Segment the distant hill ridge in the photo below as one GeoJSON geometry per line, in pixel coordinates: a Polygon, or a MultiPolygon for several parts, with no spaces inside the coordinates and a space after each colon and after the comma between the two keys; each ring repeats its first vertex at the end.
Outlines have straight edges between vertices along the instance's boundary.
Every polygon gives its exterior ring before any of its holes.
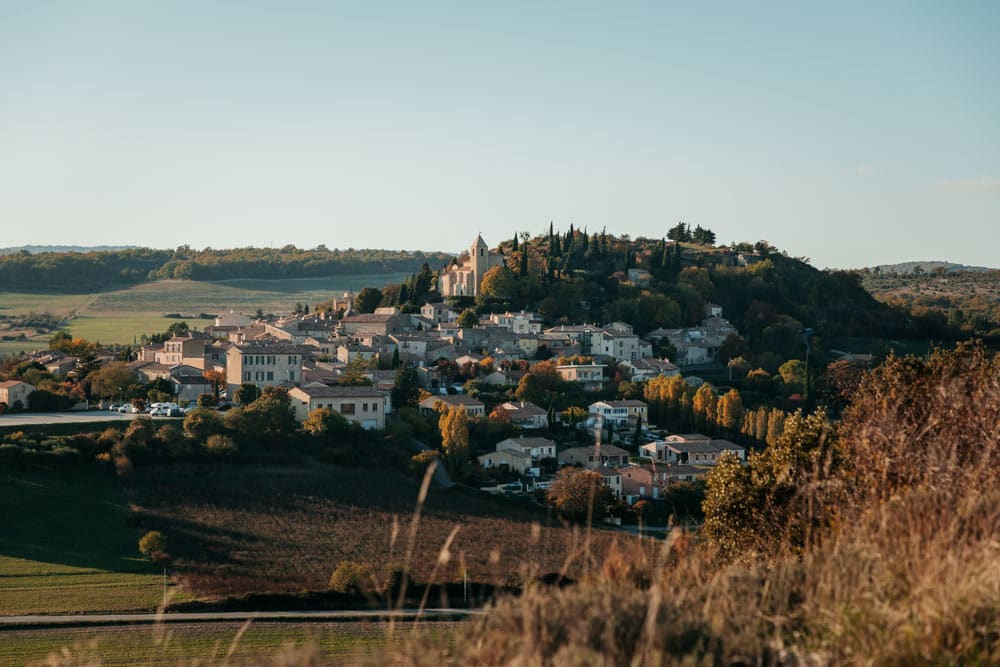
{"type": "Polygon", "coordinates": [[[417,272],[427,263],[436,270],[454,257],[448,253],[413,251],[394,251],[367,249],[329,249],[322,245],[309,250],[287,245],[280,248],[193,249],[185,245],[172,250],[135,247],[102,250],[77,247],[70,251],[31,251],[29,246],[19,251],[0,254],[0,289],[62,290],[75,293],[92,291],[112,285],[127,285],[163,279],[218,280],[247,278],[262,279],[309,278],[333,276],[417,272]]]}
{"type": "Polygon", "coordinates": [[[960,271],[981,272],[999,270],[996,268],[977,266],[971,266],[939,260],[929,260],[925,261],[915,261],[892,264],[885,264],[874,267],[868,267],[872,270],[877,269],[884,273],[911,274],[919,267],[923,273],[930,273],[939,268],[943,268],[947,272],[956,272],[960,271]]]}
{"type": "Polygon", "coordinates": [[[32,254],[78,252],[76,253],[102,252],[133,249],[140,247],[132,245],[116,246],[74,246],[70,245],[66,246],[52,245],[23,245],[17,246],[0,248],[0,255],[16,254],[25,251],[32,254]]]}

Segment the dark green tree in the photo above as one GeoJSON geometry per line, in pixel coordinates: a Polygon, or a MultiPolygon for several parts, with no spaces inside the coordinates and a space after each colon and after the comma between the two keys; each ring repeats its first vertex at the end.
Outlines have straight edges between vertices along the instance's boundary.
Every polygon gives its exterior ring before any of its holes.
{"type": "Polygon", "coordinates": [[[369,287],[364,287],[357,295],[353,303],[353,308],[356,312],[364,314],[373,313],[380,303],[382,299],[382,293],[377,289],[369,287]]]}
{"type": "Polygon", "coordinates": [[[239,386],[236,392],[235,398],[237,403],[242,406],[246,406],[251,404],[259,398],[261,393],[260,388],[256,385],[252,383],[244,383],[239,386]]]}
{"type": "Polygon", "coordinates": [[[415,403],[419,395],[419,380],[416,371],[411,364],[404,364],[397,368],[391,393],[392,405],[396,408],[400,408],[406,405],[415,403]]]}
{"type": "Polygon", "coordinates": [[[462,328],[471,328],[478,324],[479,319],[474,310],[470,309],[466,309],[458,318],[456,324],[462,328]]]}

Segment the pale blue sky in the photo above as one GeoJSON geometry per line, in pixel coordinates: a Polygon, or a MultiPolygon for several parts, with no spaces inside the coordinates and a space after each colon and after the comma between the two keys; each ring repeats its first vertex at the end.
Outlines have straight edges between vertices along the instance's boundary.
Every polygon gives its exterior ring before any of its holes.
{"type": "Polygon", "coordinates": [[[113,2],[0,2],[0,245],[56,243],[215,247],[282,245],[460,250],[479,232],[493,245],[517,230],[541,233],[549,222],[659,238],[679,219],[712,228],[721,241],[764,239],[823,268],[932,258],[1000,267],[1000,2],[555,3],[113,2]]]}

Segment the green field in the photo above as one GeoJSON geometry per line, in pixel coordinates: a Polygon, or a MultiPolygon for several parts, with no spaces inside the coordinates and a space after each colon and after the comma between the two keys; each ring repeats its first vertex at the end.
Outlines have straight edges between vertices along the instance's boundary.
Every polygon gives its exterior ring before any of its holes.
{"type": "Polygon", "coordinates": [[[0,357],[11,355],[19,355],[29,353],[34,350],[43,349],[47,348],[50,336],[44,335],[21,341],[0,341],[0,357]]]}
{"type": "MultiPolygon", "coordinates": [[[[193,328],[201,328],[211,321],[191,319],[201,313],[216,314],[231,311],[251,315],[259,308],[268,313],[291,312],[297,303],[314,305],[349,290],[357,291],[366,286],[381,286],[407,279],[408,273],[350,275],[316,278],[273,280],[244,279],[214,282],[164,280],[89,294],[64,294],[17,292],[0,292],[0,314],[48,313],[58,317],[70,318],[69,331],[74,336],[109,344],[132,344],[140,335],[164,331],[175,320],[164,318],[165,314],[180,313],[193,328]]],[[[40,336],[28,341],[0,341],[0,355],[46,348],[48,336],[40,336]]]]}
{"type": "Polygon", "coordinates": [[[161,626],[45,629],[0,631],[0,665],[29,665],[65,648],[76,664],[109,667],[137,665],[170,666],[224,662],[231,665],[276,654],[295,658],[279,664],[309,664],[307,657],[317,656],[327,664],[359,663],[379,664],[392,647],[413,637],[415,633],[429,633],[439,640],[447,640],[457,625],[452,622],[415,624],[409,623],[398,624],[391,641],[385,624],[378,622],[306,623],[253,622],[244,629],[243,623],[166,624],[161,626]]]}
{"type": "Polygon", "coordinates": [[[162,575],[137,552],[138,533],[126,524],[127,511],[121,489],[111,471],[94,465],[62,470],[47,469],[40,466],[10,467],[0,470],[0,516],[3,522],[0,534],[0,615],[155,610],[163,595],[162,575]]]}

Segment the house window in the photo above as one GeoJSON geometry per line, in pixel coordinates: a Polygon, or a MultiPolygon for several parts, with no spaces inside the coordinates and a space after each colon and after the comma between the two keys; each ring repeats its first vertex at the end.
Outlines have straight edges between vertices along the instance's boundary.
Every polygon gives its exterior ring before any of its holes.
{"type": "Polygon", "coordinates": [[[274,379],[274,374],[272,371],[268,371],[270,372],[267,372],[267,380],[269,381],[273,381],[274,379]]]}
{"type": "Polygon", "coordinates": [[[346,415],[351,415],[355,414],[355,404],[351,403],[345,403],[340,406],[340,413],[346,415]]]}
{"type": "Polygon", "coordinates": [[[367,413],[369,408],[369,406],[367,402],[363,402],[362,404],[363,412],[367,413]]]}
{"type": "Polygon", "coordinates": [[[372,410],[373,412],[377,412],[378,410],[378,404],[376,403],[372,403],[372,410]]]}

